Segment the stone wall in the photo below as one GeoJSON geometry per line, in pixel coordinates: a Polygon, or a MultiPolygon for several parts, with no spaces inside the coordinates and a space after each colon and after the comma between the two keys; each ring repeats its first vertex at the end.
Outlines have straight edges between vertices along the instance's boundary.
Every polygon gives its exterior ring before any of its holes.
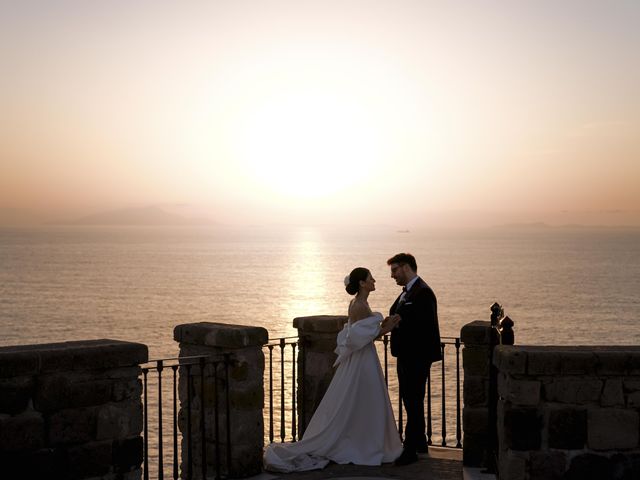
{"type": "Polygon", "coordinates": [[[297,328],[301,346],[298,357],[298,376],[297,399],[298,416],[300,423],[300,431],[303,432],[324,395],[333,377],[334,371],[333,365],[337,357],[334,351],[336,347],[336,337],[348,320],[348,316],[338,316],[325,315],[321,316],[295,317],[293,325],[297,328]]]}
{"type": "Polygon", "coordinates": [[[489,406],[489,366],[490,344],[492,330],[490,322],[477,320],[466,325],[461,329],[461,342],[465,345],[462,351],[464,372],[463,383],[463,430],[464,434],[463,449],[463,462],[465,466],[474,467],[483,466],[486,460],[489,437],[488,424],[489,406]]]}
{"type": "MultiPolygon", "coordinates": [[[[235,478],[256,475],[261,472],[264,437],[263,407],[264,403],[264,371],[265,361],[262,346],[268,342],[268,333],[265,328],[204,322],[175,326],[174,339],[180,343],[180,357],[203,355],[219,360],[225,354],[230,354],[229,385],[224,378],[224,366],[219,364],[217,382],[211,366],[205,368],[204,400],[201,394],[200,367],[192,367],[193,394],[191,403],[193,448],[192,452],[194,465],[193,479],[202,478],[202,447],[200,421],[203,403],[205,410],[205,425],[207,477],[213,478],[216,471],[216,462],[220,462],[221,474],[226,477],[235,478]],[[217,396],[219,406],[218,439],[215,438],[215,400],[217,396]],[[227,394],[231,405],[229,421],[230,426],[228,433],[225,405],[227,394]],[[230,437],[230,465],[227,465],[227,432],[230,437]],[[216,451],[221,457],[216,458],[216,451]]],[[[179,381],[180,413],[179,425],[183,438],[187,438],[187,375],[181,370],[179,381]]],[[[182,441],[182,474],[186,477],[187,455],[187,442],[182,441]]]]}
{"type": "Polygon", "coordinates": [[[543,480],[564,479],[640,479],[640,347],[561,347],[501,346],[496,348],[494,362],[498,369],[498,430],[501,479],[543,480]]]}
{"type": "Polygon", "coordinates": [[[97,477],[105,480],[140,478],[143,452],[141,387],[139,363],[149,360],[146,345],[112,340],[94,340],[0,348],[0,477],[9,478],[83,479],[97,477]]]}

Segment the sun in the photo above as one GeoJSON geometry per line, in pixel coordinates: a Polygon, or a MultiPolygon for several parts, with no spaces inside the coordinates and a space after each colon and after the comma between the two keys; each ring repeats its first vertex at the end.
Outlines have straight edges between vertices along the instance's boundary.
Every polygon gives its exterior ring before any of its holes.
{"type": "Polygon", "coordinates": [[[257,184],[284,196],[298,198],[313,198],[329,196],[354,184],[360,183],[371,175],[380,159],[380,135],[373,122],[373,116],[363,105],[340,96],[315,92],[299,92],[280,95],[264,101],[248,112],[241,123],[236,139],[235,148],[246,171],[257,184]]]}

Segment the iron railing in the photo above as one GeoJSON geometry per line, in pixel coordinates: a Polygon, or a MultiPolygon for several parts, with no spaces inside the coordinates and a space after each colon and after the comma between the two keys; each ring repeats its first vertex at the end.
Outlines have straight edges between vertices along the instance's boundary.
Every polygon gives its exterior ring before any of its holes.
{"type": "MultiPolygon", "coordinates": [[[[265,384],[267,388],[265,406],[265,420],[267,424],[265,439],[269,444],[277,439],[281,442],[295,441],[303,436],[306,416],[305,407],[304,378],[297,378],[305,372],[304,363],[305,359],[303,344],[298,337],[283,337],[265,345],[268,367],[265,371],[265,384]],[[301,364],[299,369],[297,364],[299,357],[301,364]]],[[[438,367],[436,363],[433,368],[439,370],[437,375],[430,374],[427,381],[426,412],[427,441],[430,446],[434,441],[433,426],[435,414],[433,408],[435,402],[432,393],[432,381],[440,381],[440,395],[439,402],[441,410],[440,422],[441,428],[441,447],[462,448],[461,394],[460,355],[461,342],[459,337],[442,337],[441,346],[443,359],[438,367]],[[447,394],[455,395],[455,445],[451,445],[451,439],[447,440],[447,404],[451,402],[447,394]],[[452,388],[447,379],[451,374],[455,374],[455,384],[452,388]],[[455,355],[455,367],[448,368],[449,362],[454,360],[455,355]],[[448,347],[454,347],[453,353],[448,347]]],[[[378,351],[383,369],[385,381],[389,388],[389,367],[396,362],[389,358],[389,334],[382,337],[376,344],[382,347],[378,351]]],[[[395,408],[399,431],[402,436],[404,410],[396,385],[391,385],[389,393],[395,408]]]]}
{"type": "MultiPolygon", "coordinates": [[[[304,382],[298,382],[297,361],[296,348],[301,345],[297,337],[284,337],[266,344],[268,368],[266,372],[268,380],[268,405],[265,415],[268,420],[268,440],[271,444],[275,439],[276,428],[279,429],[280,442],[297,440],[298,434],[302,437],[304,423],[297,418],[299,414],[304,420],[304,412],[298,412],[296,407],[297,385],[303,386],[304,382]],[[289,409],[291,426],[289,438],[286,432],[287,414],[289,409]],[[274,387],[274,375],[279,375],[280,380],[278,391],[274,387]],[[280,415],[276,426],[274,411],[278,403],[280,415]],[[274,349],[279,360],[274,373],[274,349]],[[286,374],[286,363],[290,363],[290,376],[286,374]],[[291,347],[291,352],[288,360],[286,354],[287,347],[291,347]],[[288,404],[286,398],[290,399],[288,404]]],[[[304,403],[301,403],[301,408],[304,409],[304,403]]],[[[303,391],[300,398],[304,398],[303,391]]]]}
{"type": "Polygon", "coordinates": [[[212,356],[194,356],[159,359],[142,364],[143,386],[143,479],[147,480],[151,477],[164,480],[165,476],[165,469],[170,469],[171,478],[190,480],[194,477],[194,423],[198,422],[200,450],[200,471],[198,477],[205,479],[209,472],[206,447],[207,425],[205,418],[205,390],[206,377],[215,384],[213,403],[214,407],[213,436],[215,447],[215,457],[212,461],[216,479],[221,479],[223,463],[220,454],[220,446],[223,441],[220,437],[220,406],[219,391],[224,390],[225,445],[226,451],[224,468],[228,471],[231,464],[231,447],[230,437],[231,421],[229,397],[229,366],[231,362],[230,353],[216,357],[212,356]],[[163,409],[165,397],[171,395],[172,417],[169,424],[167,419],[163,419],[163,409]],[[181,401],[181,411],[178,413],[178,394],[179,376],[186,379],[186,392],[181,401]],[[163,371],[170,368],[172,373],[170,386],[163,386],[163,371]],[[192,407],[194,400],[199,395],[199,418],[194,418],[192,407]],[[157,418],[151,419],[149,412],[150,403],[157,408],[157,418]],[[194,388],[194,379],[198,375],[200,391],[196,392],[194,388]],[[171,438],[167,439],[164,432],[168,426],[171,431],[171,438]],[[182,417],[182,436],[179,436],[179,417],[182,417]],[[151,386],[155,392],[155,401],[151,401],[151,386]],[[152,372],[157,374],[153,383],[149,377],[152,372]],[[156,434],[153,443],[150,447],[151,434],[156,434]],[[168,459],[164,453],[171,449],[171,455],[168,459]],[[182,461],[182,472],[180,472],[180,457],[182,461]],[[218,388],[220,384],[225,385],[223,389],[218,388]],[[182,451],[179,455],[179,443],[182,451]]]}

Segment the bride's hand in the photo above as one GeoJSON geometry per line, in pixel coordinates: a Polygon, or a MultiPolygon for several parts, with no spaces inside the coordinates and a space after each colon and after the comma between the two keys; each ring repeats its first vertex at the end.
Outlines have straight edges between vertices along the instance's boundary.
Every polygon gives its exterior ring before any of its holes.
{"type": "Polygon", "coordinates": [[[401,317],[397,314],[385,318],[381,324],[381,330],[383,334],[385,334],[389,332],[395,328],[401,319],[401,317]]]}

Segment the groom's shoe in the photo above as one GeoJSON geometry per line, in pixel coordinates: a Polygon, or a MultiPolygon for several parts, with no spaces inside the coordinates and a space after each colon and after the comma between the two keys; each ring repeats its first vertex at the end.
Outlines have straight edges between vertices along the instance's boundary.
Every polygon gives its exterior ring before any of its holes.
{"type": "Polygon", "coordinates": [[[416,452],[412,450],[405,449],[399,457],[395,460],[394,464],[397,466],[401,466],[408,465],[417,461],[418,459],[416,452]]]}
{"type": "Polygon", "coordinates": [[[424,454],[424,453],[428,453],[428,445],[424,444],[426,445],[423,445],[416,447],[416,452],[424,454]]]}

